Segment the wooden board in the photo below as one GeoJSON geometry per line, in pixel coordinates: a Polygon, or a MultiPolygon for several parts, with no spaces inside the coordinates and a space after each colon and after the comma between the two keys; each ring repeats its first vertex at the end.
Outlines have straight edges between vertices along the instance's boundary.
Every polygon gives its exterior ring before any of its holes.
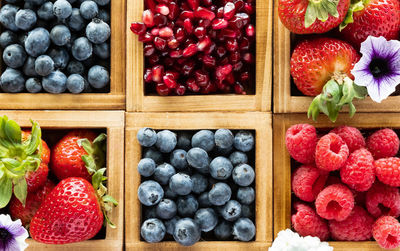
{"type": "Polygon", "coordinates": [[[125,56],[126,25],[125,21],[126,7],[126,0],[119,0],[111,2],[111,50],[110,93],[87,93],[77,94],[65,93],[61,94],[39,93],[35,94],[27,93],[19,93],[15,94],[7,93],[0,93],[0,109],[32,109],[71,110],[112,110],[125,109],[125,67],[126,63],[125,56]]]}
{"type": "Polygon", "coordinates": [[[105,239],[101,240],[91,240],[79,243],[60,245],[48,245],[39,243],[31,239],[28,239],[29,246],[27,251],[41,251],[45,250],[54,251],[68,251],[72,250],[76,251],[91,250],[107,251],[112,250],[122,250],[123,246],[123,235],[124,223],[123,219],[124,207],[124,189],[123,182],[124,172],[123,168],[124,164],[124,127],[125,119],[124,112],[120,111],[92,111],[90,112],[78,111],[10,111],[0,110],[0,116],[5,115],[14,120],[23,127],[31,127],[30,119],[38,122],[43,129],[64,129],[87,128],[102,128],[107,130],[107,171],[108,181],[107,185],[110,195],[117,199],[119,206],[113,210],[109,216],[112,222],[118,226],[115,230],[107,226],[105,239]]]}
{"type": "Polygon", "coordinates": [[[266,250],[272,239],[272,136],[271,113],[265,113],[149,113],[126,113],[126,154],[125,177],[125,188],[127,192],[125,196],[126,201],[125,228],[125,241],[127,250],[177,250],[183,247],[174,242],[163,242],[156,244],[149,244],[140,240],[140,223],[141,208],[140,203],[137,197],[137,190],[140,184],[140,176],[136,169],[137,165],[141,158],[141,148],[136,139],[136,135],[138,130],[143,127],[150,127],[159,130],[165,129],[178,130],[190,130],[226,128],[235,130],[242,129],[250,129],[255,130],[256,143],[255,148],[256,194],[256,234],[255,241],[246,243],[238,242],[224,242],[202,241],[187,249],[188,250],[242,250],[247,247],[253,250],[266,250]]]}
{"type": "MultiPolygon", "coordinates": [[[[152,112],[163,111],[271,111],[272,61],[272,8],[273,0],[256,0],[256,95],[206,95],[172,96],[167,97],[155,96],[149,96],[144,94],[144,90],[143,73],[144,69],[143,44],[138,41],[138,36],[128,30],[127,35],[127,78],[126,82],[127,86],[127,111],[131,112],[138,111],[152,112]]],[[[134,21],[141,21],[144,4],[142,0],[127,0],[127,25],[134,21]]]]}
{"type": "MultiPolygon", "coordinates": [[[[379,113],[357,113],[351,121],[345,116],[339,117],[338,121],[334,124],[329,121],[326,117],[322,117],[317,122],[307,119],[306,114],[277,114],[273,116],[274,138],[274,236],[276,237],[279,231],[287,228],[291,228],[291,160],[285,145],[285,135],[288,128],[294,124],[305,123],[313,124],[317,128],[332,128],[341,125],[346,125],[364,129],[369,129],[374,128],[378,129],[387,127],[390,128],[400,128],[400,113],[390,113],[383,115],[379,113]]],[[[375,241],[355,242],[338,242],[334,241],[329,243],[334,247],[334,250],[348,250],[373,251],[382,250],[375,241]]]]}

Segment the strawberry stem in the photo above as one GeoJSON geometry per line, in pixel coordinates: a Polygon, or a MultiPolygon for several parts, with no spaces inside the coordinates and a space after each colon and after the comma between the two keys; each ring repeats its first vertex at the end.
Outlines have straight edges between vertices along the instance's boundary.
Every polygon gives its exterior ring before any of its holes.
{"type": "Polygon", "coordinates": [[[92,142],[90,142],[87,138],[78,140],[78,145],[83,147],[84,149],[88,154],[89,155],[83,155],[82,158],[86,166],[88,173],[92,175],[93,174],[101,168],[105,167],[105,158],[106,160],[105,153],[107,135],[103,133],[102,133],[92,142]]]}
{"type": "Polygon", "coordinates": [[[327,21],[330,15],[337,18],[339,17],[339,14],[337,10],[339,0],[309,0],[309,3],[306,10],[305,17],[305,28],[307,28],[311,26],[317,19],[323,22],[327,21]]]}
{"type": "Polygon", "coordinates": [[[349,23],[353,23],[354,21],[353,16],[354,12],[357,12],[363,10],[370,0],[352,0],[348,11],[345,18],[339,27],[339,31],[342,31],[349,23]]]}

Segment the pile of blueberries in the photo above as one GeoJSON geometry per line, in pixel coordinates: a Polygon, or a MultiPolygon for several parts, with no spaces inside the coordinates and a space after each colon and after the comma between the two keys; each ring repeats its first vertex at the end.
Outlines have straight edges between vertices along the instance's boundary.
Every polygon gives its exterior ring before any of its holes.
{"type": "Polygon", "coordinates": [[[251,131],[239,131],[234,134],[229,129],[220,129],[214,132],[209,130],[201,130],[196,132],[186,131],[173,132],[168,130],[164,130],[156,132],[150,128],[143,128],[138,131],[137,138],[143,149],[143,157],[140,161],[137,168],[142,177],[142,182],[138,190],[138,197],[142,205],[142,217],[141,236],[145,241],[153,243],[173,238],[177,242],[185,246],[193,245],[201,238],[207,240],[229,240],[252,241],[255,235],[254,214],[255,192],[254,187],[255,171],[248,163],[254,163],[254,137],[251,131]]]}
{"type": "Polygon", "coordinates": [[[0,77],[0,87],[3,92],[16,93],[27,91],[31,93],[45,92],[54,93],[62,93],[68,91],[75,94],[85,92],[107,92],[109,88],[110,77],[109,70],[110,46],[109,39],[111,34],[110,25],[110,0],[6,0],[0,11],[0,22],[4,31],[0,34],[0,45],[3,49],[3,62],[7,67],[0,77]]]}

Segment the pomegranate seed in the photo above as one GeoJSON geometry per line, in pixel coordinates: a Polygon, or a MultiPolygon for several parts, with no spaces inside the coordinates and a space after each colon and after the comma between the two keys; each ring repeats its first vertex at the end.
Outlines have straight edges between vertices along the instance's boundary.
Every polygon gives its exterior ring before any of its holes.
{"type": "Polygon", "coordinates": [[[212,5],[212,0],[202,0],[202,4],[205,6],[207,6],[207,7],[212,5]]]}
{"type": "Polygon", "coordinates": [[[193,26],[191,20],[188,18],[186,18],[183,23],[185,31],[188,33],[186,34],[191,34],[193,31],[193,26]]]}
{"type": "Polygon", "coordinates": [[[216,48],[216,44],[213,42],[210,44],[211,45],[207,47],[204,52],[205,54],[209,54],[213,53],[213,52],[215,49],[216,48]]]}
{"type": "Polygon", "coordinates": [[[183,55],[184,57],[188,57],[192,56],[197,53],[198,49],[197,50],[197,45],[195,44],[191,44],[187,46],[183,51],[183,55]]]}
{"type": "Polygon", "coordinates": [[[178,39],[172,38],[168,40],[168,46],[170,49],[174,49],[178,48],[179,44],[180,43],[176,40],[178,39]]]}
{"type": "Polygon", "coordinates": [[[151,34],[154,36],[158,36],[159,34],[160,29],[158,28],[154,28],[151,30],[151,34]]]}
{"type": "Polygon", "coordinates": [[[236,71],[240,71],[241,70],[243,66],[243,62],[240,61],[238,62],[237,63],[233,65],[233,70],[236,71]]]}
{"type": "Polygon", "coordinates": [[[167,16],[170,12],[170,11],[167,5],[165,4],[160,4],[156,6],[156,12],[161,14],[165,16],[167,16]]]}
{"type": "Polygon", "coordinates": [[[203,7],[199,7],[195,10],[194,14],[196,18],[202,19],[206,19],[210,21],[212,21],[215,17],[215,13],[210,10],[207,9],[203,7]]]}
{"type": "Polygon", "coordinates": [[[198,22],[198,26],[202,27],[207,28],[211,25],[211,21],[207,19],[202,19],[198,22]]]}
{"type": "Polygon", "coordinates": [[[246,32],[247,36],[252,37],[255,35],[255,29],[253,25],[251,24],[249,24],[246,28],[246,32]]]}
{"type": "Polygon", "coordinates": [[[179,11],[179,6],[174,2],[170,2],[168,8],[169,6],[169,11],[170,11],[168,15],[168,17],[170,20],[174,20],[178,17],[179,11]]]}
{"type": "Polygon", "coordinates": [[[226,65],[217,67],[216,72],[216,78],[219,79],[224,79],[226,76],[227,75],[231,73],[232,69],[232,65],[228,64],[226,65]]]}
{"type": "Polygon", "coordinates": [[[230,74],[226,75],[225,79],[224,79],[228,84],[233,85],[235,83],[235,79],[233,73],[232,75],[232,71],[230,74]]]}
{"type": "Polygon", "coordinates": [[[224,7],[221,7],[217,9],[217,17],[219,18],[223,18],[224,16],[224,7]]]}
{"type": "Polygon", "coordinates": [[[175,62],[175,61],[174,59],[170,57],[166,57],[163,62],[163,63],[166,67],[170,67],[174,66],[175,62]]]}
{"type": "Polygon", "coordinates": [[[186,85],[189,87],[187,88],[193,92],[198,92],[200,91],[200,87],[196,84],[195,79],[191,78],[186,81],[186,85]]]}
{"type": "Polygon", "coordinates": [[[157,65],[152,68],[152,80],[155,82],[160,83],[162,80],[162,76],[164,72],[164,67],[161,65],[157,65]]]}
{"type": "Polygon", "coordinates": [[[155,14],[154,17],[154,24],[159,27],[161,27],[166,26],[167,22],[167,17],[163,15],[159,14],[155,14]]]}
{"type": "Polygon", "coordinates": [[[207,73],[201,70],[196,70],[195,73],[195,78],[197,85],[201,86],[199,87],[204,87],[208,84],[209,80],[209,77],[207,73]]]}
{"type": "Polygon", "coordinates": [[[146,33],[146,27],[144,23],[137,22],[133,22],[132,24],[131,22],[131,26],[130,28],[132,32],[138,35],[142,35],[146,33]]]}
{"type": "Polygon", "coordinates": [[[158,85],[157,83],[156,89],[157,93],[161,96],[168,96],[170,92],[170,90],[165,84],[161,83],[159,83],[158,85]]]}
{"type": "Polygon", "coordinates": [[[182,85],[178,85],[178,87],[176,87],[175,92],[176,94],[180,96],[184,95],[186,91],[186,87],[182,85]]]}
{"type": "Polygon", "coordinates": [[[197,48],[199,51],[203,51],[211,44],[211,40],[210,38],[206,36],[205,38],[198,42],[197,47],[197,48]]]}
{"type": "Polygon", "coordinates": [[[219,48],[218,46],[216,53],[217,51],[217,55],[221,58],[226,54],[226,49],[224,47],[220,46],[219,48]]]}
{"type": "Polygon", "coordinates": [[[235,3],[235,7],[237,11],[237,12],[242,11],[243,8],[245,4],[244,3],[242,0],[237,0],[235,3]]]}
{"type": "Polygon", "coordinates": [[[194,12],[192,11],[182,11],[179,17],[179,18],[183,20],[187,18],[192,19],[190,20],[194,19],[194,12]]]}
{"type": "Polygon", "coordinates": [[[181,58],[182,56],[182,50],[180,50],[179,48],[176,50],[170,51],[169,54],[171,58],[181,58]]]}
{"type": "Polygon", "coordinates": [[[187,0],[188,5],[189,5],[192,10],[196,10],[199,6],[199,0],[187,0]]]}
{"type": "Polygon", "coordinates": [[[224,17],[226,20],[230,20],[235,14],[236,10],[235,4],[231,2],[228,2],[224,7],[223,11],[224,11],[223,13],[224,17]]]}
{"type": "Polygon", "coordinates": [[[201,93],[206,94],[212,93],[217,91],[217,88],[215,84],[214,86],[214,84],[210,82],[208,85],[203,88],[201,88],[201,93]]]}
{"type": "Polygon", "coordinates": [[[249,3],[245,3],[243,10],[244,8],[244,12],[245,12],[249,15],[253,14],[254,13],[254,9],[253,5],[249,3]]]}
{"type": "Polygon", "coordinates": [[[178,28],[175,33],[175,36],[178,42],[181,42],[185,40],[186,39],[186,35],[184,29],[182,28],[178,28]]]}
{"type": "Polygon", "coordinates": [[[216,13],[218,8],[216,5],[211,5],[208,9],[213,12],[216,13]]]}
{"type": "Polygon", "coordinates": [[[192,75],[191,74],[193,71],[195,66],[195,62],[193,61],[189,61],[185,62],[182,66],[182,74],[186,76],[192,75]]]}
{"type": "Polygon", "coordinates": [[[148,68],[145,70],[144,77],[145,84],[146,83],[148,83],[152,82],[152,69],[148,68]]]}
{"type": "Polygon", "coordinates": [[[225,57],[221,59],[218,63],[220,65],[225,65],[229,63],[229,58],[227,57],[225,57]]]}
{"type": "Polygon", "coordinates": [[[187,38],[184,43],[184,46],[187,47],[192,44],[195,44],[197,42],[195,40],[191,38],[187,38]]]}
{"type": "Polygon", "coordinates": [[[138,40],[145,43],[152,42],[154,38],[150,33],[145,33],[147,34],[139,35],[138,40]]]}
{"type": "Polygon", "coordinates": [[[144,46],[144,55],[147,57],[152,56],[155,51],[155,49],[153,45],[151,44],[147,44],[149,45],[144,46]]]}
{"type": "Polygon", "coordinates": [[[215,30],[223,29],[227,27],[229,22],[224,19],[214,19],[212,23],[212,28],[215,30]]]}
{"type": "Polygon", "coordinates": [[[204,55],[203,60],[202,60],[205,66],[211,68],[215,67],[216,63],[216,59],[213,56],[209,55],[204,55]]]}
{"type": "Polygon", "coordinates": [[[168,27],[163,27],[165,28],[161,28],[159,31],[159,35],[160,37],[169,38],[173,36],[173,31],[172,29],[168,27]]]}
{"type": "Polygon", "coordinates": [[[205,38],[204,37],[206,34],[206,29],[203,27],[198,27],[194,29],[194,35],[199,39],[205,38]]]}
{"type": "Polygon", "coordinates": [[[243,38],[239,46],[240,50],[249,50],[250,46],[250,44],[249,40],[245,37],[246,38],[243,38]]]}
{"type": "Polygon", "coordinates": [[[221,80],[220,82],[218,81],[216,85],[218,86],[216,87],[220,90],[222,90],[226,89],[226,84],[224,84],[221,80]]]}
{"type": "Polygon", "coordinates": [[[154,0],[145,0],[145,6],[146,8],[151,10],[151,11],[155,12],[156,6],[156,2],[155,4],[154,0]]]}
{"type": "Polygon", "coordinates": [[[244,88],[241,84],[237,82],[234,86],[235,93],[240,94],[241,94],[245,95],[246,93],[244,90],[244,88]]]}
{"type": "Polygon", "coordinates": [[[238,50],[239,46],[237,40],[235,39],[228,39],[226,42],[226,49],[231,52],[238,50]]]}
{"type": "Polygon", "coordinates": [[[156,37],[154,40],[154,44],[156,48],[157,49],[161,51],[165,50],[165,49],[167,45],[167,41],[166,40],[159,37],[156,37]]]}
{"type": "Polygon", "coordinates": [[[173,89],[177,86],[177,84],[175,80],[170,77],[166,75],[164,77],[163,75],[163,80],[165,84],[165,86],[166,84],[168,88],[173,89]]]}
{"type": "Polygon", "coordinates": [[[173,80],[177,80],[178,79],[180,74],[178,72],[170,70],[166,71],[165,75],[173,79],[173,80]]]}
{"type": "Polygon", "coordinates": [[[148,27],[153,27],[155,24],[154,20],[154,16],[153,12],[149,9],[143,12],[142,19],[144,24],[148,27]]]}
{"type": "Polygon", "coordinates": [[[230,61],[233,63],[237,63],[241,58],[241,56],[239,52],[237,51],[233,52],[232,52],[229,57],[230,61]]]}
{"type": "Polygon", "coordinates": [[[249,79],[249,72],[242,72],[240,76],[240,82],[247,82],[249,79]]]}
{"type": "Polygon", "coordinates": [[[148,61],[150,65],[155,65],[159,63],[160,59],[159,55],[155,54],[151,55],[148,59],[148,61]]]}
{"type": "Polygon", "coordinates": [[[229,29],[224,29],[223,31],[222,29],[222,34],[224,38],[236,38],[237,36],[237,32],[235,30],[229,29]]]}
{"type": "Polygon", "coordinates": [[[254,62],[254,58],[252,54],[250,53],[245,53],[242,58],[244,59],[242,60],[248,63],[252,63],[254,62]]]}

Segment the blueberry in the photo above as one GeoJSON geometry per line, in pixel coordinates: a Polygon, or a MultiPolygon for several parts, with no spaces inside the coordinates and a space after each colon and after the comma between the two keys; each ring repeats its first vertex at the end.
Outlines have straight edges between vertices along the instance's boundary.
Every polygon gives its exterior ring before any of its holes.
{"type": "Polygon", "coordinates": [[[217,146],[216,146],[214,150],[215,155],[223,156],[227,156],[225,157],[229,156],[229,153],[230,155],[233,149],[233,146],[232,146],[228,148],[221,148],[217,146]]]}
{"type": "Polygon", "coordinates": [[[214,234],[217,240],[227,240],[231,237],[232,233],[232,227],[231,223],[228,222],[223,220],[214,228],[214,234]]]}
{"type": "Polygon", "coordinates": [[[248,162],[248,158],[246,154],[240,151],[234,151],[229,157],[230,160],[233,166],[236,166],[240,164],[247,164],[248,162]]]}
{"type": "Polygon", "coordinates": [[[210,162],[207,152],[200,148],[192,148],[187,152],[187,156],[186,156],[188,164],[198,170],[202,170],[207,169],[208,171],[209,164],[210,162]]]}
{"type": "Polygon", "coordinates": [[[189,175],[182,173],[177,173],[170,178],[169,182],[169,186],[172,191],[179,195],[187,195],[191,192],[193,187],[193,183],[189,175]]]}
{"type": "Polygon", "coordinates": [[[167,198],[171,199],[175,199],[177,198],[177,194],[172,190],[171,189],[169,186],[170,185],[166,185],[163,189],[164,189],[164,197],[167,198]]]}
{"type": "Polygon", "coordinates": [[[29,78],[25,83],[25,88],[26,88],[28,92],[33,93],[37,93],[41,91],[42,90],[42,86],[40,80],[36,78],[29,78]]]}
{"type": "Polygon", "coordinates": [[[16,43],[18,41],[17,36],[15,33],[9,30],[5,30],[7,31],[2,32],[0,36],[0,44],[3,49],[9,45],[16,43]]]}
{"type": "Polygon", "coordinates": [[[18,44],[23,45],[21,46],[25,46],[25,42],[28,36],[28,32],[21,32],[18,34],[17,41],[18,39],[18,44]]]}
{"type": "Polygon", "coordinates": [[[231,175],[233,167],[231,163],[228,158],[222,157],[217,157],[211,161],[209,168],[210,173],[213,178],[220,180],[224,180],[228,179],[231,175]]]}
{"type": "Polygon", "coordinates": [[[233,230],[233,234],[235,238],[241,241],[249,241],[253,239],[256,231],[254,223],[249,219],[247,218],[240,218],[234,223],[233,230]]]}
{"type": "Polygon", "coordinates": [[[164,222],[166,228],[166,232],[171,235],[173,235],[176,223],[178,221],[181,219],[179,216],[174,216],[173,218],[165,221],[164,222]]]}
{"type": "Polygon", "coordinates": [[[106,42],[110,36],[111,35],[111,31],[109,25],[101,20],[102,19],[94,18],[86,27],[86,36],[92,43],[96,44],[100,44],[106,42]]]}
{"type": "Polygon", "coordinates": [[[253,188],[251,187],[240,187],[237,192],[237,199],[240,203],[248,205],[254,202],[255,198],[255,192],[253,188]]]}
{"type": "Polygon", "coordinates": [[[149,180],[140,184],[139,188],[138,189],[138,197],[141,203],[146,206],[152,206],[158,204],[164,196],[164,192],[160,184],[155,181],[151,180],[149,180]]]}
{"type": "Polygon", "coordinates": [[[63,20],[69,17],[72,13],[72,7],[70,3],[66,0],[57,0],[53,5],[53,12],[54,16],[55,16],[61,20],[63,20]]]}
{"type": "Polygon", "coordinates": [[[151,176],[155,172],[156,164],[153,159],[149,158],[144,158],[139,161],[137,169],[138,169],[139,174],[145,177],[147,177],[151,176]]]}
{"type": "Polygon", "coordinates": [[[105,67],[97,65],[91,67],[88,72],[88,80],[92,87],[97,89],[104,88],[110,81],[110,77],[109,73],[105,67]]]}
{"type": "Polygon", "coordinates": [[[177,213],[177,207],[174,201],[173,201],[169,199],[162,199],[158,204],[156,207],[156,212],[158,217],[164,220],[167,220],[173,218],[177,213]]]}
{"type": "Polygon", "coordinates": [[[24,65],[25,59],[26,61],[27,56],[24,49],[21,45],[17,44],[14,44],[7,46],[3,52],[3,60],[6,65],[13,68],[18,68],[24,65]]]}
{"type": "Polygon", "coordinates": [[[35,12],[29,9],[20,9],[16,14],[15,19],[15,23],[18,28],[22,30],[29,30],[33,28],[36,23],[37,19],[35,12]]]}
{"type": "Polygon", "coordinates": [[[168,153],[172,151],[173,151],[176,146],[177,142],[176,134],[168,130],[158,131],[157,136],[156,147],[163,153],[168,153]]]}
{"type": "Polygon", "coordinates": [[[85,37],[81,37],[77,39],[76,39],[73,44],[71,50],[73,57],[79,61],[83,61],[89,58],[92,54],[92,49],[93,51],[92,45],[89,40],[85,37]]]}
{"type": "Polygon", "coordinates": [[[62,69],[66,68],[69,62],[69,54],[67,50],[65,48],[62,47],[58,48],[50,49],[49,56],[53,59],[55,68],[62,69]]]}
{"type": "Polygon", "coordinates": [[[41,76],[46,76],[50,74],[54,69],[54,62],[50,56],[44,55],[42,55],[38,57],[35,62],[35,72],[41,76]]]}
{"type": "Polygon", "coordinates": [[[17,31],[19,29],[18,28],[15,23],[15,17],[17,12],[19,8],[16,6],[11,4],[7,4],[3,6],[0,11],[0,23],[6,28],[13,31],[17,31]]]}
{"type": "Polygon", "coordinates": [[[213,230],[218,223],[218,219],[217,215],[213,209],[209,208],[204,208],[200,209],[195,213],[194,220],[197,224],[199,227],[201,231],[206,232],[213,230]]]}
{"type": "Polygon", "coordinates": [[[203,193],[207,189],[208,185],[208,181],[206,177],[198,173],[195,174],[191,176],[191,177],[193,184],[192,192],[196,193],[197,194],[203,193]]]}
{"type": "Polygon", "coordinates": [[[150,147],[154,145],[156,143],[157,139],[157,135],[155,131],[153,129],[149,128],[142,128],[138,131],[137,135],[137,139],[140,145],[144,147],[150,147]]]}
{"type": "Polygon", "coordinates": [[[47,21],[53,19],[55,17],[53,13],[53,3],[49,1],[47,2],[46,2],[42,5],[41,6],[37,11],[37,16],[38,14],[39,18],[47,21]]]}
{"type": "Polygon", "coordinates": [[[201,240],[200,239],[201,232],[198,226],[192,219],[188,218],[185,218],[178,220],[175,225],[175,228],[173,236],[175,240],[175,241],[184,246],[189,246],[194,245],[197,241],[201,240]]]}
{"type": "Polygon", "coordinates": [[[84,65],[80,62],[79,61],[71,60],[68,64],[66,69],[67,69],[68,74],[80,74],[80,75],[84,74],[85,69],[84,65]]]}
{"type": "Polygon", "coordinates": [[[23,91],[25,84],[25,80],[21,72],[12,68],[7,68],[3,73],[0,78],[0,85],[1,89],[5,92],[12,93],[17,93],[23,91]]]}
{"type": "Polygon", "coordinates": [[[71,33],[69,29],[64,25],[57,25],[53,27],[50,33],[50,37],[53,43],[58,46],[63,46],[70,42],[71,37],[71,33]]]}
{"type": "Polygon", "coordinates": [[[104,6],[110,3],[111,0],[94,0],[98,5],[103,6],[104,6]]]}
{"type": "Polygon", "coordinates": [[[191,141],[192,147],[198,147],[203,149],[208,152],[209,152],[213,149],[215,145],[214,138],[214,133],[209,130],[201,130],[194,134],[191,141]]]}
{"type": "Polygon", "coordinates": [[[78,8],[74,8],[73,7],[71,16],[68,18],[67,23],[71,30],[76,31],[81,31],[85,26],[85,21],[81,15],[79,10],[78,8]]]}
{"type": "Polygon", "coordinates": [[[254,139],[253,134],[249,131],[240,131],[235,135],[234,142],[234,147],[238,150],[245,152],[247,152],[253,149],[254,145],[254,139]]]}
{"type": "Polygon", "coordinates": [[[110,16],[108,12],[109,11],[103,10],[105,9],[100,9],[98,14],[97,17],[98,18],[107,23],[111,22],[110,21],[110,16]]]}
{"type": "Polygon", "coordinates": [[[25,62],[23,68],[23,73],[27,76],[32,77],[34,77],[38,76],[38,75],[35,70],[35,63],[36,59],[32,57],[28,57],[25,62]]]}
{"type": "Polygon", "coordinates": [[[85,81],[86,81],[81,75],[77,74],[73,74],[69,76],[67,80],[67,88],[70,92],[74,94],[78,94],[83,92],[85,88],[85,81]]]}
{"type": "Polygon", "coordinates": [[[185,150],[179,149],[175,149],[170,155],[170,162],[176,169],[180,169],[181,170],[187,168],[188,163],[187,162],[186,157],[187,153],[185,150]]]}
{"type": "Polygon", "coordinates": [[[227,129],[218,129],[215,133],[215,142],[216,146],[224,149],[232,147],[234,139],[234,137],[231,131],[227,129]]]}
{"type": "Polygon", "coordinates": [[[145,158],[149,158],[153,159],[156,163],[157,164],[161,164],[163,162],[163,158],[162,154],[156,149],[154,148],[149,148],[145,150],[143,156],[145,158]]]}
{"type": "Polygon", "coordinates": [[[242,217],[249,218],[253,218],[254,216],[254,210],[253,205],[248,205],[242,204],[242,217]]]}
{"type": "Polygon", "coordinates": [[[177,148],[182,149],[186,151],[190,150],[191,146],[191,134],[187,132],[179,132],[177,138],[177,148]]]}
{"type": "Polygon", "coordinates": [[[154,179],[160,183],[160,184],[165,185],[169,183],[169,179],[176,173],[174,167],[167,163],[164,163],[156,167],[154,174],[154,179]]]}
{"type": "Polygon", "coordinates": [[[28,2],[26,1],[23,6],[24,9],[34,10],[35,9],[35,5],[31,2],[28,2]]]}
{"type": "Polygon", "coordinates": [[[50,35],[48,31],[46,29],[42,28],[35,28],[35,29],[28,33],[28,35],[24,43],[25,45],[25,49],[28,54],[33,57],[37,57],[45,53],[49,47],[50,43],[50,35]]]}
{"type": "Polygon", "coordinates": [[[240,186],[248,186],[254,181],[255,175],[254,171],[252,167],[246,164],[240,164],[234,168],[232,175],[232,177],[235,183],[240,186]]]}
{"type": "Polygon", "coordinates": [[[89,0],[82,2],[82,4],[80,6],[80,13],[82,17],[88,20],[90,20],[94,18],[98,13],[98,8],[97,4],[93,1],[90,1],[89,0]]]}
{"type": "Polygon", "coordinates": [[[43,89],[48,92],[54,94],[61,93],[65,92],[66,88],[66,84],[67,78],[63,72],[57,70],[45,77],[43,77],[42,81],[43,89]]]}
{"type": "Polygon", "coordinates": [[[209,197],[210,203],[217,206],[221,206],[228,202],[230,200],[232,192],[230,187],[225,183],[216,183],[209,192],[209,197]]]}
{"type": "Polygon", "coordinates": [[[29,2],[37,6],[41,5],[46,1],[44,0],[25,0],[25,2],[29,2]]]}
{"type": "Polygon", "coordinates": [[[204,208],[206,207],[210,207],[212,205],[209,200],[208,196],[208,192],[203,192],[205,193],[200,194],[197,199],[200,207],[204,208]]]}
{"type": "Polygon", "coordinates": [[[93,48],[93,51],[95,55],[102,59],[108,59],[110,56],[110,48],[109,43],[104,43],[100,44],[95,44],[93,48]]]}
{"type": "Polygon", "coordinates": [[[152,218],[157,218],[156,207],[157,206],[151,206],[153,207],[148,207],[142,208],[145,210],[143,210],[144,212],[143,217],[144,215],[143,219],[146,220],[152,218]]]}
{"type": "Polygon", "coordinates": [[[241,215],[241,205],[238,201],[234,200],[229,200],[223,207],[221,213],[221,215],[225,220],[230,221],[234,221],[238,219],[241,215]]]}
{"type": "Polygon", "coordinates": [[[146,220],[143,224],[141,228],[141,235],[146,242],[153,243],[159,242],[164,238],[166,231],[166,229],[162,221],[159,221],[161,220],[155,218],[151,218],[151,219],[146,220]]]}
{"type": "Polygon", "coordinates": [[[176,200],[178,213],[181,217],[192,217],[198,209],[198,202],[195,197],[191,195],[186,195],[188,196],[180,197],[176,200]]]}

